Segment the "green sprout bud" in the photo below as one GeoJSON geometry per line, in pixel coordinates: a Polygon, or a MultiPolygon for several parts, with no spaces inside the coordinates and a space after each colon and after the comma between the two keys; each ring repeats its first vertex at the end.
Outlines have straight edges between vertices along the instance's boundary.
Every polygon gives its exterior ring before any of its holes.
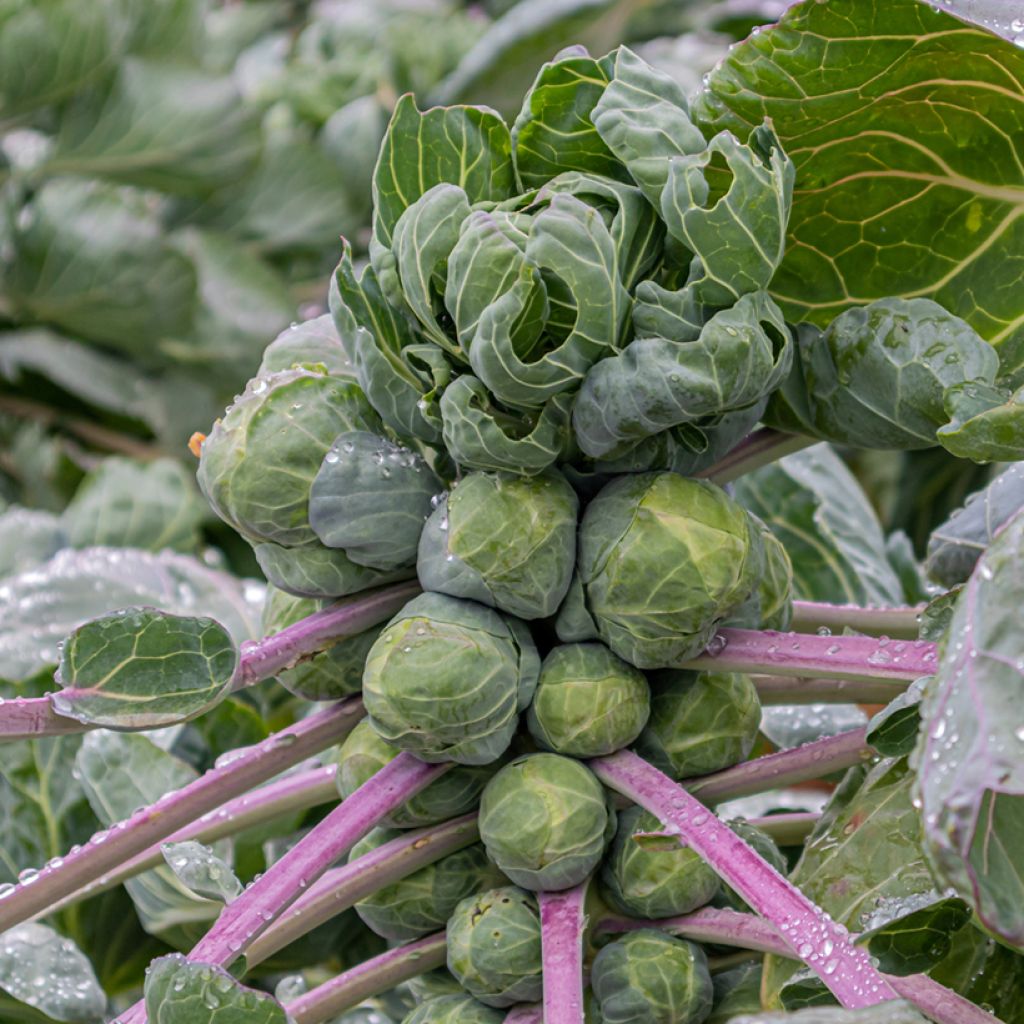
{"type": "Polygon", "coordinates": [[[792,617],[792,595],[793,573],[791,561],[783,545],[767,527],[761,524],[761,538],[764,551],[764,563],[757,587],[750,595],[729,617],[723,625],[753,629],[788,630],[792,617]]]}
{"type": "Polygon", "coordinates": [[[525,888],[538,891],[556,891],[569,888],[584,880],[599,864],[614,824],[614,816],[609,813],[604,790],[594,775],[580,762],[554,754],[536,754],[514,760],[500,770],[485,787],[481,800],[479,821],[481,837],[490,857],[512,881],[525,888]]]}
{"type": "Polygon", "coordinates": [[[309,522],[309,489],[330,447],[339,434],[351,430],[381,431],[381,421],[357,385],[350,381],[301,368],[283,371],[250,381],[245,390],[203,442],[198,477],[199,484],[217,514],[254,543],[266,541],[290,547],[313,543],[318,539],[309,522]]]}
{"type": "MultiPolygon", "coordinates": [[[[303,660],[295,667],[278,672],[276,678],[291,693],[306,700],[319,701],[335,700],[360,691],[365,657],[382,629],[378,625],[353,636],[342,638],[327,649],[303,660]]],[[[321,606],[320,602],[291,595],[271,586],[265,598],[262,619],[262,628],[265,635],[273,634],[316,612],[321,606]]]]}
{"type": "Polygon", "coordinates": [[[467,999],[471,998],[464,994],[461,986],[455,977],[444,966],[424,973],[410,979],[403,986],[416,1005],[446,995],[457,995],[467,999]]]}
{"type": "Polygon", "coordinates": [[[699,946],[652,929],[644,929],[632,932],[603,948],[594,960],[590,983],[599,1005],[602,1024],[702,1024],[712,1008],[713,988],[705,955],[699,946]]]}
{"type": "Polygon", "coordinates": [[[721,621],[741,605],[755,587],[762,562],[760,530],[749,515],[718,486],[665,472],[621,477],[608,484],[588,506],[580,528],[579,571],[588,608],[603,639],[616,654],[640,668],[672,667],[691,659],[705,647],[721,621]]]}
{"type": "Polygon", "coordinates": [[[635,746],[638,753],[668,775],[678,779],[714,772],[745,760],[753,748],[761,718],[761,709],[756,689],[748,676],[733,673],[667,670],[650,674],[651,715],[635,746]]]}
{"type": "Polygon", "coordinates": [[[363,683],[363,698],[372,725],[384,739],[428,762],[454,761],[461,764],[481,765],[495,761],[508,748],[517,725],[518,715],[531,701],[539,671],[539,658],[526,625],[476,603],[427,592],[408,603],[385,628],[367,657],[363,683]]]}
{"type": "MultiPolygon", "coordinates": [[[[377,934],[391,941],[404,942],[426,935],[443,928],[457,905],[464,899],[481,890],[498,884],[503,880],[501,874],[488,859],[484,848],[478,843],[448,855],[379,890],[354,905],[362,921],[377,934]]],[[[376,828],[356,844],[350,852],[350,862],[402,835],[400,831],[376,828]]]]}
{"type": "MultiPolygon", "coordinates": [[[[455,767],[400,806],[382,821],[383,825],[393,828],[417,828],[445,821],[476,808],[482,790],[496,769],[494,765],[455,767]]],[[[337,781],[342,798],[348,797],[400,753],[399,749],[381,738],[366,719],[353,729],[339,749],[337,781]]]]}
{"type": "Polygon", "coordinates": [[[442,490],[442,484],[420,455],[373,432],[354,430],[339,435],[326,455],[312,483],[309,495],[309,522],[322,543],[333,549],[342,549],[352,562],[384,571],[414,565],[423,524],[431,512],[432,497],[442,490]]]}
{"type": "Polygon", "coordinates": [[[408,568],[384,573],[352,562],[342,550],[328,548],[317,542],[297,547],[285,547],[270,543],[264,543],[253,546],[256,559],[268,581],[281,590],[298,597],[321,598],[337,598],[412,577],[408,568]]]}
{"type": "Polygon", "coordinates": [[[423,588],[481,602],[527,620],[553,615],[567,592],[575,560],[578,498],[562,474],[550,470],[538,476],[528,477],[477,472],[464,477],[430,516],[420,541],[417,568],[423,588]]]}
{"type": "Polygon", "coordinates": [[[316,318],[295,324],[283,331],[266,347],[257,375],[261,377],[296,367],[319,368],[332,376],[356,380],[355,370],[338,334],[332,316],[328,313],[316,318]]]}
{"type": "Polygon", "coordinates": [[[447,924],[447,967],[468,993],[489,1006],[505,1007],[517,1002],[537,1001],[542,995],[542,969],[541,928],[537,903],[533,894],[512,886],[494,889],[463,900],[455,909],[447,924]]]}
{"type": "Polygon", "coordinates": [[[632,807],[618,814],[618,826],[608,856],[602,868],[601,878],[610,901],[624,913],[639,917],[660,919],[687,913],[709,902],[719,889],[719,876],[691,849],[681,845],[664,847],[660,844],[652,847],[636,839],[637,834],[663,831],[663,826],[654,816],[638,807],[632,807]]]}
{"type": "Polygon", "coordinates": [[[527,715],[528,730],[540,746],[557,753],[579,757],[595,757],[608,754],[632,744],[646,723],[651,708],[647,681],[641,672],[618,657],[600,642],[555,646],[543,660],[537,689],[527,715]]]}
{"type": "Polygon", "coordinates": [[[402,1024],[502,1024],[505,1018],[504,1014],[485,1005],[465,994],[444,994],[432,998],[415,1008],[403,1019],[402,1024]]]}

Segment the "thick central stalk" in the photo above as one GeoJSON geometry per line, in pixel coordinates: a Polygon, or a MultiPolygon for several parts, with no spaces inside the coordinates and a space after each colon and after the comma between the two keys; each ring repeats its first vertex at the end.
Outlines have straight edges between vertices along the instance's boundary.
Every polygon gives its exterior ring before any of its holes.
{"type": "Polygon", "coordinates": [[[584,905],[589,881],[585,882],[567,891],[553,893],[543,892],[538,895],[541,916],[543,973],[543,1004],[545,1024],[584,1024],[583,997],[583,937],[585,925],[584,905]]]}

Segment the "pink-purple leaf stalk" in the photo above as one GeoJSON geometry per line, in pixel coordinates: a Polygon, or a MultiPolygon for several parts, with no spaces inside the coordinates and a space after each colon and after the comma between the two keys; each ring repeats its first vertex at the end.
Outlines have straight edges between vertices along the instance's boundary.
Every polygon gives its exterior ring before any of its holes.
{"type": "Polygon", "coordinates": [[[213,768],[192,783],[161,798],[157,802],[93,836],[89,842],[40,870],[31,880],[6,891],[0,902],[0,933],[44,911],[59,900],[75,892],[204,815],[343,739],[364,715],[361,699],[354,697],[318,712],[240,752],[227,763],[213,768]]]}
{"type": "Polygon", "coordinates": [[[706,478],[720,485],[733,481],[743,475],[792,453],[818,443],[817,439],[802,435],[788,433],[765,427],[754,431],[748,435],[729,452],[710,467],[694,475],[706,478]]]}
{"type": "Polygon", "coordinates": [[[584,908],[589,880],[567,891],[559,892],[541,892],[538,896],[541,922],[543,976],[543,1011],[545,1024],[584,1024],[583,993],[583,941],[586,919],[584,908]]]}
{"type": "MultiPolygon", "coordinates": [[[[387,815],[449,770],[452,763],[426,764],[403,752],[386,765],[323,819],[264,874],[245,889],[241,895],[224,909],[212,927],[190,952],[187,958],[192,962],[228,967],[245,954],[251,944],[331,866],[387,815]]],[[[117,1024],[144,1024],[147,1018],[145,1004],[141,1000],[117,1019],[117,1024]]]]}
{"type": "Polygon", "coordinates": [[[762,917],[775,925],[786,941],[790,954],[810,966],[845,1008],[864,1008],[898,996],[890,984],[873,966],[867,952],[852,945],[846,932],[686,790],[631,751],[623,751],[587,762],[600,780],[649,811],[669,828],[677,831],[681,842],[694,850],[762,917]]]}

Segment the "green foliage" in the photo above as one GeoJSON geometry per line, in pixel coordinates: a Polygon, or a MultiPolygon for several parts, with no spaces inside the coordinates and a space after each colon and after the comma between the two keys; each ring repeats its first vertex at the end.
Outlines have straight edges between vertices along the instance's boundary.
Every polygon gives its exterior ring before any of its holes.
{"type": "Polygon", "coordinates": [[[484,789],[481,799],[479,821],[481,838],[489,856],[514,883],[530,890],[553,891],[571,888],[585,879],[600,861],[614,825],[614,815],[607,806],[603,788],[592,773],[578,761],[553,754],[541,753],[514,760],[497,772],[484,789]]]}
{"type": "Polygon", "coordinates": [[[622,912],[642,918],[666,918],[688,913],[709,902],[719,889],[719,877],[694,851],[678,843],[666,847],[651,848],[636,840],[638,833],[660,832],[661,825],[654,816],[638,807],[631,807],[618,815],[617,830],[601,872],[601,878],[608,897],[622,912]]]}
{"type": "Polygon", "coordinates": [[[647,1024],[698,1024],[707,1017],[712,1005],[712,986],[705,956],[699,946],[650,929],[642,929],[630,933],[603,948],[594,960],[591,984],[601,1011],[601,1019],[609,1024],[647,1024]]]}
{"type": "Polygon", "coordinates": [[[504,1015],[467,995],[447,994],[431,998],[420,1004],[403,1019],[402,1024],[500,1024],[504,1019],[504,1015]]]}
{"type": "Polygon", "coordinates": [[[57,677],[64,688],[52,696],[53,706],[59,713],[90,724],[125,729],[146,729],[177,723],[202,714],[225,696],[233,680],[240,656],[228,630],[212,619],[175,616],[153,609],[137,608],[107,615],[84,624],[71,633],[62,647],[57,677]]]}
{"type": "Polygon", "coordinates": [[[510,885],[466,898],[456,907],[448,923],[447,938],[447,961],[449,969],[466,991],[488,1006],[505,1007],[517,1002],[540,999],[542,992],[541,929],[536,899],[533,894],[510,885]]]}

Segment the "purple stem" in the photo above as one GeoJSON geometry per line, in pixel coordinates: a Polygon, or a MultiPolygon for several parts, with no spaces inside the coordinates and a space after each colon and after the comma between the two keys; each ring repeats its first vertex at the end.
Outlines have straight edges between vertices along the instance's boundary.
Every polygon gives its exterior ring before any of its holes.
{"type": "Polygon", "coordinates": [[[541,892],[538,896],[541,917],[543,972],[543,1017],[545,1024],[584,1024],[583,997],[583,935],[586,922],[584,907],[589,880],[565,892],[541,892]]]}
{"type": "Polygon", "coordinates": [[[800,632],[824,629],[839,633],[844,628],[871,635],[897,637],[915,639],[918,635],[920,615],[925,606],[873,607],[863,607],[855,605],[842,605],[805,601],[793,601],[792,628],[800,632]]]}
{"type": "MultiPolygon", "coordinates": [[[[269,678],[327,647],[334,641],[363,631],[389,618],[421,590],[418,581],[411,580],[383,588],[362,593],[313,614],[272,635],[259,640],[243,642],[240,649],[240,659],[233,686],[237,690],[269,678]]],[[[55,710],[48,695],[40,698],[17,698],[0,702],[0,741],[86,732],[95,727],[63,716],[55,710]]]]}
{"type": "Polygon", "coordinates": [[[442,824],[408,831],[343,866],[329,870],[251,945],[246,954],[247,967],[253,966],[374,892],[447,855],[478,841],[479,832],[476,813],[470,813],[442,824]]]}
{"type": "Polygon", "coordinates": [[[543,1010],[539,1004],[522,1004],[510,1008],[502,1024],[543,1024],[543,1010]]]}
{"type": "Polygon", "coordinates": [[[216,811],[204,814],[200,818],[124,862],[115,869],[47,908],[49,914],[114,887],[146,870],[164,863],[162,844],[191,840],[210,843],[287,814],[293,814],[336,799],[338,795],[336,780],[337,765],[329,765],[296,772],[226,803],[216,811]]]}
{"type": "Polygon", "coordinates": [[[778,927],[794,955],[809,965],[845,1008],[869,1007],[897,996],[894,990],[872,965],[867,953],[851,944],[848,934],[686,790],[632,752],[624,751],[588,762],[600,781],[633,800],[678,832],[680,841],[695,850],[755,911],[778,927]]]}
{"type": "MultiPolygon", "coordinates": [[[[674,918],[646,921],[611,915],[599,922],[596,929],[598,933],[618,933],[645,928],[656,928],[694,941],[736,946],[791,958],[792,952],[787,939],[772,924],[753,915],[725,909],[704,908],[693,913],[674,918]]],[[[993,1015],[922,973],[905,977],[882,975],[891,987],[903,998],[912,1003],[937,1024],[1001,1024],[993,1015]]]]}
{"type": "MultiPolygon", "coordinates": [[[[386,765],[333,810],[233,902],[226,906],[213,926],[188,955],[189,961],[227,967],[243,955],[251,944],[313,883],[339,858],[394,809],[452,768],[451,763],[431,765],[417,760],[407,753],[402,753],[386,765]]],[[[144,1001],[140,1001],[117,1019],[118,1024],[142,1024],[147,1020],[144,1001]]]]}
{"type": "Polygon", "coordinates": [[[766,755],[699,778],[685,780],[686,789],[703,802],[710,804],[723,800],[814,780],[828,774],[854,766],[875,756],[877,752],[866,742],[866,728],[862,727],[804,744],[798,747],[766,755]]]}
{"type": "Polygon", "coordinates": [[[297,1024],[314,1024],[334,1018],[369,998],[423,973],[445,965],[446,959],[446,944],[444,931],[387,951],[341,974],[285,1005],[285,1010],[297,1024]]]}
{"type": "Polygon", "coordinates": [[[776,675],[756,675],[751,677],[762,705],[797,704],[845,704],[849,703],[872,704],[886,704],[906,690],[908,683],[904,681],[895,682],[891,680],[858,680],[796,677],[776,675]]]}
{"type": "MultiPolygon", "coordinates": [[[[812,812],[795,812],[745,819],[747,823],[762,830],[780,845],[801,845],[820,819],[820,814],[812,812]]],[[[673,832],[654,831],[634,833],[634,840],[643,840],[645,846],[670,849],[678,842],[678,836],[673,832]]]]}
{"type": "Polygon", "coordinates": [[[935,670],[936,644],[925,641],[897,641],[861,636],[832,636],[725,628],[717,633],[706,650],[682,667],[761,674],[834,679],[911,681],[930,674],[935,670]]]}
{"type": "Polygon", "coordinates": [[[223,767],[214,767],[190,784],[169,794],[109,829],[96,834],[86,845],[71,851],[58,863],[43,868],[29,884],[19,884],[0,900],[0,933],[30,918],[114,868],[207,813],[343,739],[364,715],[361,699],[354,697],[318,712],[243,751],[223,767]]]}
{"type": "Polygon", "coordinates": [[[817,439],[802,435],[786,433],[770,428],[761,428],[748,435],[727,454],[712,466],[697,473],[698,477],[707,478],[720,485],[730,482],[745,474],[794,452],[818,443],[817,439]]]}

